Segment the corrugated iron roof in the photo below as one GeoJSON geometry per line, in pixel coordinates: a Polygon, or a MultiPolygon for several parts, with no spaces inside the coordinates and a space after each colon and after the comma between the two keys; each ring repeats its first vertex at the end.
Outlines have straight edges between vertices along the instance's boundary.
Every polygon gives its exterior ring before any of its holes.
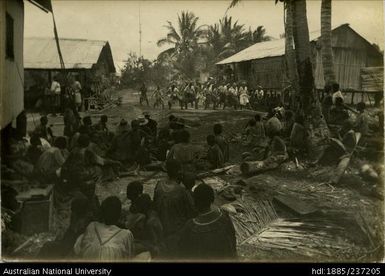
{"type": "MultiPolygon", "coordinates": [[[[281,39],[257,43],[221,61],[215,64],[219,65],[223,64],[236,63],[245,61],[271,57],[283,56],[285,53],[285,38],[281,39]]],[[[314,41],[318,39],[321,35],[320,30],[309,33],[310,41],[314,41]]],[[[334,30],[338,28],[348,24],[344,24],[332,29],[334,30]]]]}
{"type": "MultiPolygon", "coordinates": [[[[109,42],[105,41],[80,39],[72,39],[60,38],[60,46],[66,69],[90,69],[95,64],[96,64],[103,49],[109,42]]],[[[60,69],[61,67],[58,53],[56,43],[54,38],[24,38],[24,69],[60,69]]]]}

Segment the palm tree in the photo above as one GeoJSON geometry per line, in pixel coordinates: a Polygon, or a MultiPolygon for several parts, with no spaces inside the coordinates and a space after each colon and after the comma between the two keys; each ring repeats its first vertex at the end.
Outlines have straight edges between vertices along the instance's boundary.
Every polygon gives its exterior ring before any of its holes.
{"type": "Polygon", "coordinates": [[[191,12],[186,11],[182,11],[180,15],[178,15],[178,24],[177,28],[173,26],[171,22],[167,21],[168,24],[164,27],[168,29],[168,32],[165,38],[159,40],[157,43],[158,47],[168,44],[173,46],[160,54],[163,55],[167,54],[170,55],[174,55],[182,53],[193,52],[196,48],[198,44],[198,39],[204,34],[204,30],[201,29],[197,24],[199,17],[197,17],[191,12]]]}
{"type": "Polygon", "coordinates": [[[247,35],[249,45],[247,46],[253,45],[253,44],[265,41],[268,41],[272,39],[272,37],[266,35],[266,29],[262,26],[258,26],[253,32],[250,27],[249,30],[246,35],[247,35]]]}
{"type": "Polygon", "coordinates": [[[220,30],[220,34],[223,46],[223,50],[219,53],[218,57],[223,58],[227,57],[236,53],[248,46],[247,37],[246,33],[244,31],[244,25],[240,25],[237,21],[233,23],[231,17],[226,16],[219,21],[220,30]]]}
{"type": "Polygon", "coordinates": [[[190,79],[196,76],[197,74],[196,70],[199,62],[195,57],[200,54],[198,43],[199,38],[203,37],[208,31],[197,25],[199,18],[195,16],[192,12],[182,11],[180,15],[178,15],[178,24],[175,28],[172,23],[168,21],[165,27],[168,31],[167,36],[157,42],[158,47],[168,44],[172,46],[172,47],[164,51],[158,55],[158,60],[163,61],[167,60],[172,63],[177,70],[185,77],[190,79]]]}
{"type": "Polygon", "coordinates": [[[296,60],[299,79],[299,89],[301,100],[303,110],[306,115],[310,115],[312,110],[312,103],[314,99],[314,81],[312,65],[311,58],[311,51],[307,18],[306,13],[306,0],[289,0],[293,6],[293,34],[295,46],[296,60]]]}
{"type": "MultiPolygon", "coordinates": [[[[310,142],[309,149],[311,151],[317,142],[317,139],[323,139],[329,135],[329,131],[325,121],[322,115],[321,109],[318,100],[315,95],[313,71],[311,59],[311,50],[306,9],[306,0],[275,0],[275,2],[286,2],[290,5],[292,5],[293,19],[293,34],[295,49],[295,58],[297,66],[299,90],[301,109],[298,111],[305,115],[305,127],[309,132],[314,134],[310,142]],[[310,132],[310,126],[314,127],[310,132]]],[[[236,5],[241,0],[234,0],[229,7],[236,5]]]]}
{"type": "Polygon", "coordinates": [[[323,70],[324,76],[325,84],[329,84],[335,81],[335,76],[333,64],[333,56],[331,40],[331,20],[332,4],[331,0],[322,0],[321,9],[321,34],[322,50],[321,50],[323,70]]]}
{"type": "Polygon", "coordinates": [[[287,74],[289,78],[291,85],[293,89],[290,89],[295,92],[291,95],[292,105],[296,107],[297,103],[295,99],[297,94],[299,90],[298,77],[297,67],[295,57],[294,43],[293,36],[293,6],[291,1],[287,1],[284,3],[285,15],[285,32],[284,36],[285,40],[285,48],[286,68],[287,74]]]}

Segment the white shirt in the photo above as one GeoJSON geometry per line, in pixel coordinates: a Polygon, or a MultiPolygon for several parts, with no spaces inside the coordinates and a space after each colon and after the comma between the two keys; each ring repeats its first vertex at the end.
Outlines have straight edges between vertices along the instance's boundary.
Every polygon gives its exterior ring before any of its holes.
{"type": "Polygon", "coordinates": [[[60,94],[61,93],[61,89],[60,85],[57,81],[53,81],[51,85],[51,89],[50,90],[56,94],[60,94]]]}
{"type": "Polygon", "coordinates": [[[344,99],[344,97],[341,91],[338,91],[334,93],[333,92],[332,99],[333,104],[335,104],[337,96],[338,97],[342,97],[340,98],[344,99]]]}

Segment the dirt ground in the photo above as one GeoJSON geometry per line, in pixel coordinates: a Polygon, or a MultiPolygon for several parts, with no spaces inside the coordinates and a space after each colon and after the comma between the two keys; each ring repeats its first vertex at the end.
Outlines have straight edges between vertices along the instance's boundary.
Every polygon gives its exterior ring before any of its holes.
{"type": "MultiPolygon", "coordinates": [[[[363,160],[353,160],[351,165],[338,185],[333,186],[326,183],[334,167],[308,167],[304,163],[305,169],[301,170],[293,169],[291,165],[247,179],[243,179],[247,184],[245,190],[257,201],[267,201],[272,202],[279,219],[285,219],[285,225],[292,225],[288,228],[293,233],[299,233],[296,237],[288,235],[284,237],[285,241],[278,244],[271,240],[283,238],[275,234],[271,236],[270,240],[247,242],[241,243],[238,247],[242,260],[252,261],[378,261],[383,259],[383,239],[384,227],[383,196],[378,196],[378,189],[382,190],[383,183],[377,183],[364,180],[359,176],[358,169],[363,160]],[[308,215],[299,215],[277,204],[275,198],[280,195],[291,196],[316,210],[308,215]],[[317,237],[310,233],[322,233],[324,241],[314,238],[310,241],[298,237],[317,237]],[[293,228],[300,221],[302,226],[313,225],[314,229],[310,231],[303,227],[293,228]]],[[[149,111],[152,117],[158,121],[160,127],[166,124],[168,115],[173,114],[192,121],[194,126],[189,128],[193,144],[204,145],[208,134],[212,133],[212,127],[215,122],[223,124],[226,136],[238,139],[248,119],[255,114],[255,111],[213,110],[191,109],[181,111],[178,107],[163,110],[139,105],[137,92],[130,90],[120,90],[114,96],[123,96],[123,104],[98,112],[89,113],[95,123],[103,113],[109,116],[108,126],[113,131],[122,118],[130,121],[145,111],[149,111]]],[[[125,195],[126,184],[139,177],[124,177],[112,182],[102,184],[97,187],[97,194],[101,200],[110,195],[116,195],[122,200],[124,209],[128,207],[125,195]]],[[[142,172],[139,178],[145,179],[145,191],[151,195],[157,181],[166,176],[162,171],[151,177],[152,172],[142,172]]],[[[230,164],[235,164],[241,162],[241,153],[247,150],[237,143],[232,143],[230,149],[230,164]]],[[[62,117],[48,117],[55,133],[61,134],[63,127],[62,117]]],[[[222,174],[221,179],[230,184],[236,184],[243,177],[222,174]]],[[[272,220],[265,224],[264,230],[274,226],[277,230],[277,220],[272,220]]],[[[29,129],[33,128],[33,117],[36,121],[39,115],[28,115],[29,129]]]]}

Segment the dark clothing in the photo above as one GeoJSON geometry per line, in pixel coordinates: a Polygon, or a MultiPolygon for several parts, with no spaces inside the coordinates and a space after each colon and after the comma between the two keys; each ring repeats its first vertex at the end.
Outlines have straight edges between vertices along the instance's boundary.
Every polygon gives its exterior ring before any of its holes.
{"type": "Polygon", "coordinates": [[[162,223],[164,229],[164,233],[167,237],[167,235],[174,234],[180,230],[187,221],[194,216],[194,210],[193,203],[188,195],[187,190],[182,186],[171,180],[167,180],[158,182],[155,188],[154,193],[154,203],[160,219],[162,223]]]}
{"type": "Polygon", "coordinates": [[[63,117],[64,123],[64,136],[71,137],[75,134],[78,128],[79,123],[74,113],[71,109],[67,109],[69,110],[66,110],[63,117]]]}
{"type": "Polygon", "coordinates": [[[228,143],[222,134],[218,134],[220,135],[215,135],[215,140],[221,150],[223,154],[224,163],[229,161],[229,145],[228,143]]]}
{"type": "Polygon", "coordinates": [[[171,258],[177,257],[178,250],[177,245],[180,235],[180,231],[188,220],[194,217],[195,214],[192,200],[189,196],[187,190],[179,184],[171,180],[165,180],[167,181],[158,182],[155,188],[154,195],[154,204],[163,227],[164,239],[165,247],[164,256],[171,258]]]}
{"type": "Polygon", "coordinates": [[[332,124],[342,125],[348,118],[349,120],[349,115],[348,111],[341,107],[336,106],[331,109],[330,112],[329,122],[332,124]]]}
{"type": "Polygon", "coordinates": [[[147,125],[146,125],[150,131],[150,133],[148,134],[150,134],[154,137],[156,137],[157,133],[157,125],[158,125],[156,121],[150,118],[149,117],[148,121],[147,125]]]}
{"type": "Polygon", "coordinates": [[[51,139],[53,136],[52,130],[48,127],[40,124],[35,129],[33,133],[37,135],[42,138],[43,138],[48,141],[51,141],[51,139]]]}
{"type": "Polygon", "coordinates": [[[27,149],[26,155],[26,157],[25,155],[27,161],[34,165],[37,164],[38,161],[43,152],[41,148],[36,146],[32,145],[27,149]]]}
{"type": "Polygon", "coordinates": [[[369,133],[369,129],[368,116],[366,112],[362,112],[357,116],[356,121],[354,127],[355,131],[356,131],[360,132],[363,136],[367,135],[369,133]]]}
{"type": "Polygon", "coordinates": [[[232,259],[236,258],[236,239],[234,226],[228,214],[218,209],[216,209],[204,214],[200,215],[195,218],[188,221],[181,232],[180,239],[178,245],[180,256],[184,259],[216,260],[232,259]]]}
{"type": "Polygon", "coordinates": [[[116,134],[112,140],[111,146],[109,150],[109,155],[113,160],[117,160],[123,162],[129,162],[134,161],[134,156],[130,146],[131,144],[131,135],[130,131],[123,131],[125,132],[120,132],[116,134]]]}
{"type": "Polygon", "coordinates": [[[223,167],[224,160],[222,151],[221,150],[217,144],[213,144],[215,145],[209,147],[207,154],[207,160],[210,164],[210,169],[215,169],[223,167]]]}

